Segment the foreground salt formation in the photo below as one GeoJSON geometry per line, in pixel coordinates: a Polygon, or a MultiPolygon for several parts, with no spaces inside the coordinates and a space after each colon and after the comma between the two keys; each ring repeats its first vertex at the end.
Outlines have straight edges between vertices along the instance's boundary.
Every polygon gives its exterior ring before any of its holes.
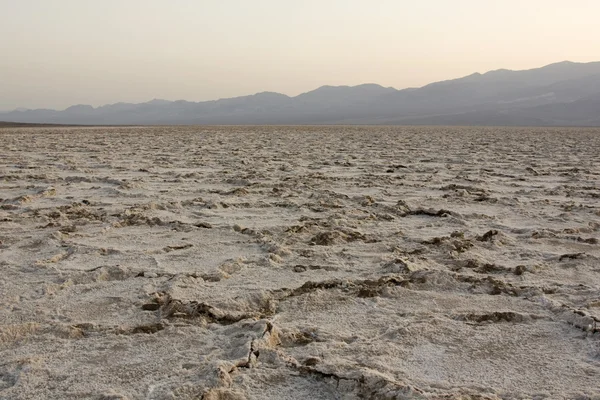
{"type": "Polygon", "coordinates": [[[600,399],[600,164],[600,130],[467,128],[239,127],[0,129],[0,294],[0,399],[343,399],[366,398],[397,399],[600,399]]]}

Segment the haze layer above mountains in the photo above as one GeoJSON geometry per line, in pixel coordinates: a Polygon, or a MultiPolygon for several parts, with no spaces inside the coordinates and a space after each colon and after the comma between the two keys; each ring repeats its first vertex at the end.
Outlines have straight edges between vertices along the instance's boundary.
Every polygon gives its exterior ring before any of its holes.
{"type": "Polygon", "coordinates": [[[519,71],[501,69],[482,74],[476,73],[462,78],[434,83],[418,88],[398,90],[374,84],[354,86],[327,86],[293,97],[271,92],[264,92],[248,96],[201,102],[154,100],[141,104],[119,103],[94,108],[87,105],[75,105],[61,111],[43,109],[31,110],[17,110],[0,114],[0,120],[16,122],[38,123],[106,125],[127,124],[133,125],[182,124],[394,124],[419,125],[493,125],[550,126],[600,126],[600,62],[576,63],[566,61],[535,69],[519,71]]]}

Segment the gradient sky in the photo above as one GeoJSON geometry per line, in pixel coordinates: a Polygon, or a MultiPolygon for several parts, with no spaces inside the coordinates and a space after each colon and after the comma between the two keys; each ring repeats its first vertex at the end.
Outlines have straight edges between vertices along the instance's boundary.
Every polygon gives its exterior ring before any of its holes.
{"type": "Polygon", "coordinates": [[[420,86],[432,82],[500,68],[529,69],[564,60],[584,62],[600,60],[600,0],[364,0],[0,0],[0,111],[18,107],[63,109],[73,104],[100,105],[122,101],[141,102],[156,98],[197,101],[272,91],[295,95],[323,85],[351,85],[373,83],[400,88],[420,86]]]}

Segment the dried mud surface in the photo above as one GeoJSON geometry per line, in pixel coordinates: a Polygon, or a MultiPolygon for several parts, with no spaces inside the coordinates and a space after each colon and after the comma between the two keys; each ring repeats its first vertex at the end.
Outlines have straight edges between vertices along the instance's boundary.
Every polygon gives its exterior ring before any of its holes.
{"type": "Polygon", "coordinates": [[[600,131],[595,129],[325,127],[158,127],[154,128],[48,128],[0,130],[0,399],[529,399],[600,399],[600,131]]]}

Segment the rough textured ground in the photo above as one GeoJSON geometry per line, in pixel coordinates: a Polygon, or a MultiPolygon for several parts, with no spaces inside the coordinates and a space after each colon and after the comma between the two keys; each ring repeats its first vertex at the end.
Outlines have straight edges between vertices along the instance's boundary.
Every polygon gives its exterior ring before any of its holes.
{"type": "Polygon", "coordinates": [[[240,127],[149,128],[49,128],[0,130],[0,399],[516,399],[599,399],[600,391],[600,130],[467,128],[240,127]]]}

